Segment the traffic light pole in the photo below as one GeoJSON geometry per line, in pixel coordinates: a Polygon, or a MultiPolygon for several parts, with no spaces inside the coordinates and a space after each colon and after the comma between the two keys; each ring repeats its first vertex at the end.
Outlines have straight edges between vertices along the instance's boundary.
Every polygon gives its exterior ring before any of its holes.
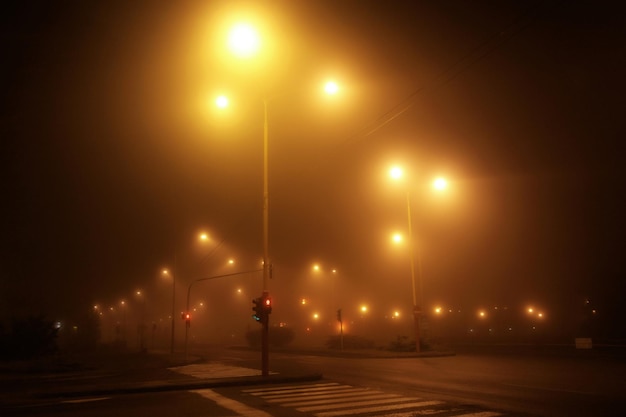
{"type": "Polygon", "coordinates": [[[265,293],[261,296],[252,300],[254,313],[253,318],[262,325],[261,334],[262,372],[262,376],[269,376],[269,348],[269,319],[272,309],[272,305],[271,298],[265,293]]]}
{"type": "MultiPolygon", "coordinates": [[[[269,246],[269,197],[268,174],[268,99],[263,100],[264,113],[263,136],[263,229],[263,291],[262,295],[263,299],[269,296],[268,286],[270,275],[269,246]]],[[[262,326],[261,348],[262,376],[269,376],[269,315],[262,321],[262,326]]]]}

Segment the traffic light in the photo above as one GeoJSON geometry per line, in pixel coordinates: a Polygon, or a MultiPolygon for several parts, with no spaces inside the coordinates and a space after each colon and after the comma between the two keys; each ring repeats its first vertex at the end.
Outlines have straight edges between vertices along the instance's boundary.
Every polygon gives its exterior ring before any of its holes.
{"type": "Polygon", "coordinates": [[[272,309],[272,305],[271,298],[267,297],[265,297],[264,299],[263,297],[263,302],[262,307],[263,305],[263,311],[265,315],[269,315],[271,313],[272,309]]]}
{"type": "Polygon", "coordinates": [[[271,298],[267,297],[259,297],[252,300],[253,304],[253,309],[254,313],[252,317],[257,321],[263,324],[267,323],[270,314],[272,310],[272,303],[271,298]]]}
{"type": "Polygon", "coordinates": [[[263,298],[259,297],[252,300],[253,304],[253,308],[251,309],[255,312],[254,313],[252,317],[257,321],[262,323],[263,313],[262,299],[263,298]]]}

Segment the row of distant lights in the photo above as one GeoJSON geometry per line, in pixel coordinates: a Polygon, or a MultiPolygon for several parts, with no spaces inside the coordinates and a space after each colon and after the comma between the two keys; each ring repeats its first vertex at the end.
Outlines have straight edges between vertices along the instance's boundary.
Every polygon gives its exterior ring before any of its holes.
{"type": "MultiPolygon", "coordinates": [[[[116,307],[112,306],[105,308],[98,304],[94,304],[93,309],[98,315],[102,316],[106,310],[113,312],[116,311],[116,307]]],[[[199,233],[199,239],[203,241],[209,241],[209,236],[205,233],[199,233]]],[[[119,302],[120,308],[124,308],[128,303],[124,299],[119,302]]],[[[142,290],[136,290],[134,294],[139,297],[143,295],[142,290]]],[[[166,268],[162,270],[163,275],[168,275],[171,273],[166,268]]],[[[233,264],[234,260],[230,259],[228,264],[233,264]]]]}
{"type": "MultiPolygon", "coordinates": [[[[544,312],[538,311],[533,307],[529,307],[525,309],[528,315],[541,319],[544,318],[544,312]]],[[[478,310],[477,315],[481,318],[485,318],[489,315],[486,310],[478,310]]],[[[440,307],[435,307],[434,312],[438,315],[442,314],[445,311],[440,307]]],[[[454,311],[450,308],[447,312],[451,313],[454,311]]],[[[503,307],[502,310],[508,310],[508,307],[503,307]]],[[[494,310],[499,310],[499,307],[494,307],[494,310]]],[[[459,314],[462,310],[458,310],[459,314]]]]}
{"type": "MultiPolygon", "coordinates": [[[[545,317],[544,312],[538,311],[533,307],[528,307],[526,310],[527,313],[532,316],[541,319],[545,317]]],[[[437,315],[441,315],[446,311],[441,307],[434,307],[433,312],[437,315]]],[[[477,315],[481,318],[486,318],[488,315],[485,310],[478,310],[477,315]]],[[[396,310],[389,316],[393,319],[397,319],[401,316],[400,312],[396,310]]],[[[363,305],[358,308],[358,311],[364,314],[368,312],[368,307],[365,305],[363,305]]],[[[300,303],[302,305],[306,305],[310,302],[305,298],[301,298],[300,303]]],[[[319,319],[319,313],[314,313],[312,318],[319,319]]],[[[454,309],[448,309],[447,312],[450,313],[454,313],[455,311],[454,309]]],[[[461,314],[462,310],[459,308],[456,312],[461,314]]],[[[502,310],[508,310],[508,307],[503,307],[502,310]]],[[[499,307],[494,307],[494,310],[499,310],[499,307]]]]}
{"type": "MultiPolygon", "coordinates": [[[[96,311],[98,315],[103,315],[104,310],[115,311],[116,308],[114,306],[110,306],[107,310],[101,306],[97,304],[96,303],[93,307],[94,311],[96,311]]],[[[120,308],[124,308],[127,304],[126,300],[121,300],[119,304],[120,304],[120,308]]],[[[143,294],[141,290],[138,290],[134,292],[136,296],[141,297],[143,294]]]]}

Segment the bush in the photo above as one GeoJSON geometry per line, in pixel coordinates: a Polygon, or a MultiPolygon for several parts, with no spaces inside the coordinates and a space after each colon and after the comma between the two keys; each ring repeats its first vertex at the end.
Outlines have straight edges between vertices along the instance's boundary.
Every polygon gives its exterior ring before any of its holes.
{"type": "Polygon", "coordinates": [[[0,353],[1,357],[9,360],[22,359],[29,359],[51,354],[57,351],[57,328],[52,321],[46,320],[43,315],[38,316],[31,316],[24,318],[12,318],[11,322],[10,331],[0,333],[0,353]]]}
{"type": "MultiPolygon", "coordinates": [[[[295,333],[291,328],[285,327],[269,327],[268,342],[270,346],[277,347],[279,348],[288,346],[295,338],[295,333]]],[[[245,335],[248,345],[253,348],[261,348],[261,333],[262,329],[259,328],[255,330],[248,330],[245,335]]]]}

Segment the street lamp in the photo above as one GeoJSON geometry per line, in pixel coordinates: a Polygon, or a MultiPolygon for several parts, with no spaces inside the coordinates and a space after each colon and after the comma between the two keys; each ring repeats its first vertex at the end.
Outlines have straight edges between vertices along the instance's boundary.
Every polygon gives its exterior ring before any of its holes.
{"type": "Polygon", "coordinates": [[[175,313],[176,315],[175,306],[175,276],[166,269],[162,270],[162,274],[167,276],[171,276],[172,282],[172,302],[171,325],[171,331],[170,352],[172,354],[174,354],[175,329],[175,313]]]}
{"type": "MultiPolygon", "coordinates": [[[[271,271],[271,266],[269,256],[269,196],[268,173],[268,98],[263,98],[263,105],[263,217],[263,287],[262,296],[264,299],[269,297],[269,292],[268,288],[271,271]]],[[[243,23],[239,23],[232,28],[228,36],[228,46],[231,52],[236,56],[240,58],[249,58],[255,55],[259,51],[261,44],[260,38],[257,32],[252,26],[243,23]]],[[[262,355],[262,376],[269,376],[269,359],[268,355],[269,345],[269,320],[264,320],[263,324],[261,345],[262,355]]],[[[339,89],[337,83],[330,81],[324,85],[325,93],[335,95],[339,89]]],[[[216,105],[221,108],[228,106],[228,99],[224,96],[220,96],[216,101],[216,105]]]]}
{"type": "Polygon", "coordinates": [[[141,303],[140,323],[138,329],[139,333],[139,337],[140,351],[143,352],[146,350],[145,343],[145,334],[146,326],[145,322],[146,308],[146,299],[145,294],[140,290],[136,290],[135,294],[139,299],[141,303]]]}
{"type": "MultiPolygon", "coordinates": [[[[406,203],[408,230],[408,242],[410,258],[410,265],[412,292],[414,322],[416,345],[416,352],[420,352],[420,329],[421,307],[423,303],[422,269],[421,260],[418,247],[414,247],[412,225],[409,187],[407,185],[406,190],[406,203]],[[416,261],[417,263],[417,278],[416,275],[416,261]],[[419,298],[417,294],[419,286],[419,298]]],[[[393,166],[389,171],[390,177],[394,180],[401,180],[404,176],[404,172],[402,168],[398,166],[393,166]]],[[[447,187],[447,181],[440,177],[433,182],[433,187],[437,190],[441,191],[447,187]]],[[[393,238],[394,242],[399,243],[402,237],[397,233],[393,238]]]]}
{"type": "Polygon", "coordinates": [[[122,314],[122,338],[124,345],[126,342],[126,303],[124,299],[120,302],[122,314]]]}
{"type": "MultiPolygon", "coordinates": [[[[410,194],[408,186],[407,188],[406,195],[408,230],[408,240],[410,259],[410,267],[412,290],[413,311],[416,345],[416,352],[420,352],[420,312],[421,314],[420,305],[417,299],[415,269],[415,257],[413,244],[412,227],[410,203],[410,194]]],[[[394,166],[389,170],[390,177],[394,180],[400,180],[403,176],[403,171],[400,167],[394,166]]],[[[418,276],[420,285],[421,287],[421,267],[419,255],[418,256],[418,276]]],[[[396,234],[393,241],[399,242],[400,240],[396,234]]],[[[420,297],[422,292],[420,286],[420,297]]]]}
{"type": "Polygon", "coordinates": [[[260,47],[260,38],[255,28],[248,24],[244,23],[239,23],[233,26],[228,35],[228,46],[232,53],[241,58],[248,58],[256,54],[260,47]]]}

